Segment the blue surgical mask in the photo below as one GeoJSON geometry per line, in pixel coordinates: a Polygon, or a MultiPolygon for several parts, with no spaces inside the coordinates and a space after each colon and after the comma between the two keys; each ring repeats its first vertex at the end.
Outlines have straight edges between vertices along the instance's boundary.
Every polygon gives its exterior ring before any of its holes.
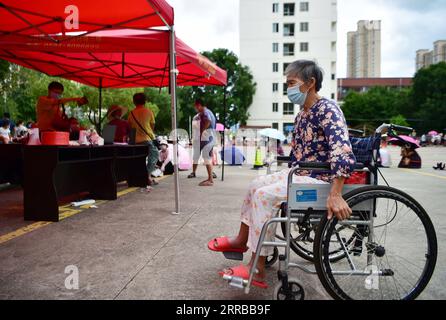
{"type": "Polygon", "coordinates": [[[289,99],[293,104],[297,104],[298,105],[303,106],[306,100],[308,92],[302,93],[300,90],[300,86],[298,85],[295,86],[287,89],[287,94],[289,99]]]}

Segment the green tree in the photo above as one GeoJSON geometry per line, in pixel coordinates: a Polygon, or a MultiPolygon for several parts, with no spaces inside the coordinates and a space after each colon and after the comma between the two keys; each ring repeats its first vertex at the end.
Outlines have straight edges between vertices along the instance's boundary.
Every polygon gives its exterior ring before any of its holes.
{"type": "Polygon", "coordinates": [[[384,122],[388,122],[394,118],[400,121],[399,115],[403,116],[405,122],[406,121],[407,115],[407,109],[410,109],[411,101],[410,97],[411,93],[411,89],[394,89],[382,87],[375,87],[363,93],[359,93],[354,91],[349,92],[344,101],[342,108],[347,121],[351,127],[375,127],[384,122]]]}
{"type": "Polygon", "coordinates": [[[171,129],[171,98],[168,90],[164,88],[160,90],[153,88],[145,88],[144,92],[145,92],[147,99],[152,107],[150,108],[155,112],[156,120],[155,129],[158,134],[166,135],[170,133],[171,129]],[[154,111],[154,106],[157,108],[154,111]]]}
{"type": "Polygon", "coordinates": [[[405,126],[409,126],[409,124],[406,119],[403,115],[399,114],[399,115],[392,117],[390,120],[391,123],[396,125],[405,126]]]}
{"type": "MultiPolygon", "coordinates": [[[[216,49],[210,52],[203,52],[202,54],[227,71],[226,102],[226,125],[231,126],[238,123],[245,124],[249,116],[248,109],[252,103],[256,87],[252,74],[248,68],[240,63],[238,57],[227,49],[216,49]]],[[[194,115],[196,112],[193,105],[196,98],[202,98],[207,106],[214,112],[219,122],[223,122],[223,116],[224,94],[225,87],[219,86],[201,86],[197,87],[186,87],[180,88],[178,93],[179,117],[179,127],[185,129],[189,127],[189,117],[194,115]]]]}
{"type": "Polygon", "coordinates": [[[442,131],[446,126],[446,62],[442,62],[420,70],[419,70],[414,77],[413,86],[413,91],[412,95],[413,105],[410,111],[413,116],[422,120],[415,126],[418,132],[425,132],[432,130],[442,131]]]}

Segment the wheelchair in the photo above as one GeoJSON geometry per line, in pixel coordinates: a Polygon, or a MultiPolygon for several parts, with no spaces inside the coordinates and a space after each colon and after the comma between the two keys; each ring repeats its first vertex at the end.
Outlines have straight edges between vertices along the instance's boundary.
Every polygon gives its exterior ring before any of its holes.
{"type": "MultiPolygon", "coordinates": [[[[417,298],[428,284],[435,268],[438,252],[436,233],[430,218],[422,206],[414,199],[403,191],[390,187],[378,167],[378,158],[381,139],[381,134],[387,131],[389,137],[400,139],[395,131],[413,131],[409,128],[385,123],[378,128],[373,136],[366,138],[351,138],[352,148],[357,160],[354,174],[360,177],[358,184],[345,184],[343,192],[343,197],[353,211],[349,219],[340,221],[334,217],[328,221],[326,211],[326,200],[331,185],[305,185],[292,183],[292,177],[300,171],[309,171],[321,173],[329,171],[329,163],[309,163],[297,162],[289,172],[287,186],[287,201],[281,205],[278,215],[266,222],[260,235],[258,251],[263,247],[275,247],[274,256],[266,258],[269,267],[279,259],[278,282],[274,290],[273,299],[280,300],[303,300],[305,296],[304,287],[297,278],[289,276],[289,268],[297,268],[307,273],[316,274],[327,292],[332,298],[340,300],[411,300],[417,298]],[[315,270],[290,261],[291,250],[304,259],[315,264],[315,270]],[[282,236],[276,235],[276,241],[265,241],[267,228],[276,226],[281,225],[282,236]],[[387,185],[378,185],[378,173],[387,185]],[[279,254],[278,248],[283,248],[283,254],[279,254]]],[[[227,275],[223,277],[233,286],[244,289],[246,294],[250,293],[250,288],[259,256],[256,256],[251,268],[248,280],[227,275]]]]}

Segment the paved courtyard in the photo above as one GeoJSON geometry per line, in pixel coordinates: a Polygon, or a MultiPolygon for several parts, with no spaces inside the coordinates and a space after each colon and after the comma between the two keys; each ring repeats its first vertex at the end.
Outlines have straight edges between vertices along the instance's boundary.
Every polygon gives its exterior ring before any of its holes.
{"type": "MultiPolygon", "coordinates": [[[[248,297],[242,291],[230,287],[218,276],[217,271],[237,264],[224,259],[223,255],[207,250],[207,243],[212,237],[236,233],[239,223],[239,210],[249,182],[258,174],[247,165],[242,167],[226,167],[225,182],[217,181],[213,188],[201,188],[196,185],[204,175],[204,168],[199,168],[198,179],[187,179],[185,171],[181,175],[181,215],[175,216],[170,214],[174,207],[173,181],[171,177],[162,180],[151,194],[138,190],[125,190],[116,201],[99,203],[97,208],[86,209],[79,213],[71,215],[57,223],[39,225],[23,223],[20,190],[0,190],[2,205],[0,217],[0,299],[270,299],[276,280],[276,266],[269,272],[268,281],[270,288],[266,290],[254,288],[248,297]],[[79,290],[68,290],[65,286],[65,267],[75,265],[79,271],[79,290]]],[[[399,149],[392,146],[391,151],[394,167],[383,171],[390,184],[409,193],[425,207],[435,225],[439,246],[439,255],[436,269],[430,284],[422,295],[421,299],[446,299],[446,250],[443,244],[446,240],[446,171],[433,171],[432,166],[439,162],[446,162],[446,148],[424,148],[420,150],[423,161],[423,169],[409,171],[395,168],[399,160],[399,149]]],[[[309,275],[297,270],[291,270],[292,274],[301,279],[305,287],[307,299],[329,299],[316,276],[309,275]]],[[[302,262],[300,258],[293,256],[292,260],[302,262]]]]}

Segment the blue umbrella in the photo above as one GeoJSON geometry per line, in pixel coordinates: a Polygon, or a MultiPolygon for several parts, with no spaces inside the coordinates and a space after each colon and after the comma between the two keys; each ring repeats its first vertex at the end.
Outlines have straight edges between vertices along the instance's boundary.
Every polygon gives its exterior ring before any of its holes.
{"type": "Polygon", "coordinates": [[[267,128],[260,131],[259,132],[260,135],[265,137],[269,137],[269,138],[278,140],[283,141],[287,139],[283,133],[276,129],[271,128],[267,128]]]}
{"type": "Polygon", "coordinates": [[[242,165],[245,160],[245,158],[240,150],[238,149],[234,146],[231,147],[233,148],[225,148],[224,153],[224,158],[223,155],[223,151],[220,151],[220,155],[222,160],[230,165],[242,165]]]}

